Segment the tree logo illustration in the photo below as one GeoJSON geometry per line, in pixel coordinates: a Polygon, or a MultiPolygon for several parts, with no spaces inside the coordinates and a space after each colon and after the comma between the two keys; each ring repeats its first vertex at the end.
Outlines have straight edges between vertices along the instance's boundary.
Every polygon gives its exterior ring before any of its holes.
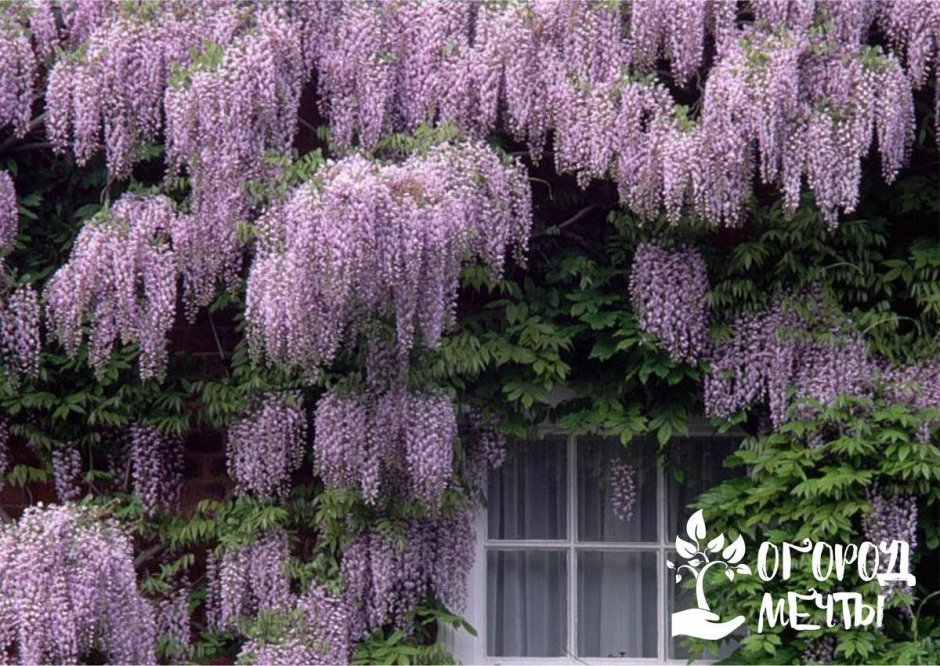
{"type": "Polygon", "coordinates": [[[689,636],[709,640],[721,639],[727,636],[744,623],[745,617],[739,616],[724,622],[710,608],[704,593],[705,576],[712,568],[720,568],[729,580],[734,580],[736,574],[751,575],[749,565],[741,563],[745,553],[744,539],[740,536],[726,546],[724,533],[706,542],[706,529],[703,512],[699,510],[692,515],[687,523],[687,540],[677,535],[675,543],[678,555],[686,561],[682,565],[668,560],[666,566],[675,572],[675,584],[681,583],[684,571],[695,579],[696,607],[677,612],[672,614],[672,636],[689,636]]]}

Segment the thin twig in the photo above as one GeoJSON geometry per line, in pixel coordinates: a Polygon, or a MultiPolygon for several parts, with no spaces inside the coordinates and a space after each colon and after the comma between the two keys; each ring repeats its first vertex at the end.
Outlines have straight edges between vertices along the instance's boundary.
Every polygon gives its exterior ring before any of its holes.
{"type": "Polygon", "coordinates": [[[221,358],[224,361],[226,357],[225,356],[220,340],[217,333],[211,313],[207,313],[210,325],[217,348],[221,358]]]}
{"type": "Polygon", "coordinates": [[[21,141],[32,131],[44,123],[46,114],[44,112],[31,120],[27,126],[26,132],[21,137],[15,134],[9,137],[0,144],[0,152],[2,152],[11,146],[21,141]]]}
{"type": "Polygon", "coordinates": [[[533,235],[533,239],[545,236],[557,236],[563,230],[579,221],[595,210],[602,208],[601,204],[592,204],[583,208],[571,217],[559,224],[548,227],[543,231],[537,234],[533,235]]]}
{"type": "Polygon", "coordinates": [[[602,207],[598,204],[592,204],[582,209],[577,213],[563,222],[554,227],[560,230],[570,226],[582,219],[591,212],[602,207]]]}
{"type": "Polygon", "coordinates": [[[166,541],[162,541],[143,551],[134,559],[133,566],[136,569],[147,562],[153,557],[160,553],[164,550],[168,548],[168,544],[166,541]]]}
{"type": "Polygon", "coordinates": [[[562,231],[561,236],[584,250],[595,259],[601,262],[605,261],[605,255],[601,248],[597,245],[575,233],[568,231],[562,231]]]}
{"type": "Polygon", "coordinates": [[[49,149],[53,147],[52,143],[48,141],[40,141],[31,143],[13,146],[9,151],[11,154],[28,152],[32,151],[49,149]]]}

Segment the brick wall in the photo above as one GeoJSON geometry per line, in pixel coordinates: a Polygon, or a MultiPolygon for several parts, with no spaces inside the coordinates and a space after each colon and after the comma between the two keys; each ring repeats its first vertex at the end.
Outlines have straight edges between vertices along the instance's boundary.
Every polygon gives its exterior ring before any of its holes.
{"type": "MultiPolygon", "coordinates": [[[[184,480],[181,499],[182,509],[192,508],[199,500],[208,498],[222,499],[233,485],[226,474],[225,433],[219,430],[202,430],[189,433],[184,441],[184,480]]],[[[239,338],[230,319],[215,314],[211,321],[208,315],[202,313],[195,323],[190,323],[180,317],[170,335],[171,350],[185,350],[205,370],[221,372],[239,338]]],[[[56,503],[57,499],[53,482],[32,483],[24,487],[13,487],[6,483],[0,494],[0,509],[13,518],[18,517],[26,507],[37,502],[56,503]]],[[[40,459],[21,441],[14,439],[10,442],[10,468],[17,463],[41,467],[40,459]]]]}

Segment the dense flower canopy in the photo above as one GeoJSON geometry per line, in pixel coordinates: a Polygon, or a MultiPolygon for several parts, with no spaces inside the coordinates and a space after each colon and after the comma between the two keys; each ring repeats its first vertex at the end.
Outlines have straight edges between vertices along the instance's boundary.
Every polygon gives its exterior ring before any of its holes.
{"type": "MultiPolygon", "coordinates": [[[[587,420],[564,410],[532,411],[571,370],[561,352],[607,360],[621,351],[642,359],[609,383],[664,379],[670,392],[690,382],[707,415],[730,425],[758,413],[764,431],[779,433],[850,398],[899,406],[927,451],[940,405],[940,361],[890,360],[865,338],[882,321],[856,323],[807,279],[725,309],[703,235],[720,236],[723,251],[756,226],[754,206],[773,200],[776,235],[809,206],[833,239],[859,208],[867,178],[886,185],[901,177],[925,128],[923,104],[932,85],[940,109],[940,2],[929,0],[539,0],[512,2],[317,0],[276,1],[0,0],[0,391],[0,481],[47,482],[62,505],[32,508],[0,531],[0,660],[152,662],[190,658],[191,612],[205,597],[206,632],[244,663],[343,663],[372,639],[424,637],[427,625],[464,606],[474,550],[474,510],[483,503],[487,472],[503,464],[509,431],[520,434],[541,414],[594,433],[618,428],[622,441],[657,422],[662,446],[687,406],[651,418],[619,403],[615,387],[576,397],[602,406],[587,420]],[[227,486],[182,518],[183,432],[224,427],[227,486]],[[553,226],[541,214],[610,185],[611,208],[629,217],[628,248],[567,234],[582,213],[553,226]],[[37,221],[31,176],[16,169],[19,152],[44,151],[63,200],[85,187],[96,191],[82,207],[51,205],[37,221]],[[208,321],[215,348],[195,360],[179,349],[179,314],[208,321]],[[545,276],[527,274],[537,238],[585,250],[545,276]],[[482,369],[532,367],[536,375],[473,392],[482,369]],[[461,328],[467,285],[494,297],[461,328]],[[522,419],[502,418],[477,410],[482,401],[519,402],[522,419]],[[579,281],[539,313],[527,305],[564,282],[565,272],[579,281]],[[81,384],[85,370],[96,382],[77,400],[58,399],[61,385],[81,384]],[[212,317],[229,317],[239,342],[229,354],[212,317]],[[626,258],[619,276],[603,276],[598,263],[626,258]],[[592,344],[572,343],[578,322],[588,322],[592,344]],[[577,299],[602,287],[612,289],[592,304],[577,299]],[[49,467],[31,474],[18,455],[49,467]],[[614,316],[599,311],[613,302],[626,307],[614,316]]],[[[869,538],[917,538],[917,495],[879,489],[873,482],[854,506],[871,505],[860,527],[869,538]]],[[[638,505],[637,468],[614,459],[605,469],[613,514],[626,523],[638,505]]],[[[929,257],[909,273],[940,288],[940,268],[929,257]]],[[[917,293],[905,312],[931,313],[940,301],[917,293]]],[[[831,656],[836,648],[822,638],[804,654],[831,656]]],[[[779,264],[817,260],[805,247],[779,264]]],[[[807,441],[810,456],[826,443],[821,435],[807,441]]],[[[772,251],[756,249],[755,270],[772,251]]]]}
{"type": "Polygon", "coordinates": [[[225,2],[172,5],[164,9],[131,8],[118,2],[63,3],[56,13],[48,0],[5,5],[0,122],[25,132],[40,68],[56,47],[64,50],[49,71],[46,100],[50,139],[85,162],[103,145],[114,177],[125,176],[144,144],[165,130],[171,164],[191,171],[199,233],[188,232],[193,263],[190,288],[197,302],[206,302],[207,280],[233,267],[231,222],[247,213],[238,182],[261,167],[263,151],[288,149],[297,123],[300,88],[316,72],[323,106],[338,145],[374,148],[387,132],[445,120],[480,135],[502,124],[540,156],[550,132],[554,134],[554,161],[559,171],[576,173],[583,182],[608,174],[618,182],[625,202],[641,214],[654,216],[662,205],[676,219],[685,205],[714,224],[737,224],[755,178],[779,186],[789,207],[797,205],[803,179],[832,224],[840,211],[852,212],[857,201],[860,162],[876,143],[884,178],[891,180],[903,163],[914,130],[911,90],[923,86],[936,56],[940,11],[934,2],[803,0],[749,3],[746,13],[729,0],[689,0],[674,11],[670,2],[598,3],[587,1],[494,4],[433,2],[375,3],[351,2],[295,3],[255,9],[225,2]],[[695,83],[704,90],[696,109],[687,109],[672,97],[695,83]],[[888,35],[889,52],[866,45],[872,29],[888,35]],[[711,68],[706,68],[708,48],[715,48],[711,68]]]}

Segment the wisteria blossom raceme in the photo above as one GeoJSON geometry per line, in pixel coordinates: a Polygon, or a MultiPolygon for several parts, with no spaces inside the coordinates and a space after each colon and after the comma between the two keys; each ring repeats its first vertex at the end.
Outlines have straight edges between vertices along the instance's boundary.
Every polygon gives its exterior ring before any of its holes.
{"type": "Polygon", "coordinates": [[[498,129],[501,121],[516,138],[527,141],[538,159],[548,131],[554,131],[556,169],[574,173],[582,184],[609,173],[619,180],[624,201],[642,216],[654,216],[664,206],[673,220],[686,208],[714,224],[739,224],[755,173],[781,187],[792,209],[806,181],[831,225],[841,209],[851,213],[857,200],[859,164],[875,138],[888,182],[905,159],[913,131],[911,87],[923,85],[925,64],[935,59],[937,8],[915,3],[888,3],[882,12],[871,2],[756,2],[754,24],[736,17],[737,3],[727,0],[692,0],[678,4],[661,0],[639,0],[613,7],[593,2],[529,3],[442,9],[438,3],[402,3],[393,11],[378,5],[347,3],[332,17],[333,37],[321,55],[321,102],[341,146],[354,141],[371,150],[388,131],[413,128],[416,120],[439,117],[477,135],[498,129]],[[699,117],[690,121],[663,88],[663,104],[650,104],[644,87],[657,98],[659,83],[650,83],[644,73],[653,71],[661,56],[667,56],[673,80],[681,86],[698,74],[706,82],[699,117]],[[907,55],[911,78],[894,55],[884,55],[860,42],[877,23],[907,55]],[[715,39],[716,57],[712,70],[703,73],[708,33],[715,39]],[[640,125],[643,141],[630,140],[640,125]],[[441,26],[427,33],[424,26],[441,26]]]}
{"type": "Polygon", "coordinates": [[[835,659],[836,639],[830,635],[808,640],[800,658],[801,662],[807,664],[826,664],[833,663],[835,659]]]}
{"type": "Polygon", "coordinates": [[[168,654],[173,661],[182,662],[187,659],[191,640],[191,634],[189,606],[189,600],[192,589],[188,576],[184,574],[179,576],[173,582],[169,592],[158,602],[155,621],[157,635],[166,637],[172,642],[168,654]]]}
{"type": "Polygon", "coordinates": [[[238,663],[248,663],[291,666],[298,664],[320,665],[345,664],[349,662],[352,652],[352,640],[350,634],[354,613],[345,596],[333,596],[317,584],[312,584],[307,593],[296,598],[290,625],[283,639],[277,641],[247,640],[239,653],[238,663]]]}
{"type": "Polygon", "coordinates": [[[637,497],[636,472],[633,467],[617,460],[611,465],[609,473],[609,480],[611,495],[612,510],[616,518],[625,523],[629,523],[633,518],[637,497]]]}
{"type": "Polygon", "coordinates": [[[16,193],[13,179],[9,172],[0,170],[0,252],[10,250],[15,242],[18,229],[18,211],[16,193]]]}
{"type": "Polygon", "coordinates": [[[50,73],[47,94],[47,133],[58,150],[71,147],[78,164],[84,164],[104,145],[110,176],[118,179],[127,177],[133,164],[139,159],[145,142],[156,140],[163,123],[163,100],[170,76],[175,67],[186,66],[205,39],[228,42],[239,25],[238,13],[224,3],[194,3],[154,12],[121,10],[117,2],[82,1],[62,6],[64,20],[74,24],[73,39],[86,30],[88,34],[76,56],[58,59],[50,73]],[[95,5],[108,14],[108,20],[91,17],[95,5]],[[78,25],[85,21],[91,24],[86,28],[78,25]]]}
{"type": "Polygon", "coordinates": [[[0,526],[0,654],[11,654],[18,663],[29,664],[54,663],[76,663],[93,649],[102,651],[110,663],[154,664],[155,624],[152,606],[138,591],[131,539],[114,521],[98,519],[92,510],[69,504],[45,507],[40,504],[26,509],[18,523],[0,526]]]}
{"type": "Polygon", "coordinates": [[[431,506],[438,505],[453,474],[453,446],[457,433],[457,423],[453,405],[447,395],[412,392],[400,387],[378,395],[366,396],[334,390],[326,394],[317,405],[314,428],[314,468],[328,488],[358,488],[367,503],[374,504],[382,491],[400,490],[413,499],[431,506]]]}
{"type": "Polygon", "coordinates": [[[818,205],[830,226],[837,225],[839,210],[853,213],[858,200],[862,158],[867,155],[873,138],[877,139],[883,177],[890,184],[906,159],[913,137],[914,106],[911,91],[901,67],[893,57],[883,55],[876,49],[867,48],[854,51],[841,50],[822,57],[802,69],[802,77],[806,92],[801,108],[802,119],[794,128],[784,144],[781,174],[785,205],[792,210],[797,206],[803,176],[814,194],[818,205]]]}
{"type": "Polygon", "coordinates": [[[698,251],[691,247],[671,249],[649,243],[642,243],[636,248],[629,283],[630,297],[642,330],[657,337],[675,360],[696,362],[703,352],[707,336],[708,276],[704,261],[698,251]]]}
{"type": "Polygon", "coordinates": [[[129,436],[130,459],[134,493],[142,503],[146,515],[153,516],[159,511],[171,511],[175,509],[179,500],[183,477],[183,454],[182,443],[179,437],[165,435],[155,428],[146,426],[136,425],[131,427],[129,436]]]}
{"type": "MultiPolygon", "coordinates": [[[[862,516],[862,527],[866,539],[878,546],[882,543],[890,544],[894,540],[907,542],[912,552],[917,547],[918,511],[916,496],[903,494],[887,498],[877,484],[873,483],[865,488],[865,498],[871,507],[871,512],[862,516]]],[[[895,583],[885,591],[889,599],[900,585],[895,583]]],[[[881,573],[887,572],[887,563],[883,563],[881,573]]]]}
{"type": "Polygon", "coordinates": [[[709,353],[710,368],[703,380],[703,397],[707,414],[725,418],[755,403],[766,403],[774,427],[779,427],[791,417],[791,407],[799,417],[811,415],[815,403],[824,407],[829,405],[840,395],[862,396],[870,391],[874,366],[863,339],[857,332],[843,329],[821,312],[817,322],[807,322],[794,310],[779,302],[768,311],[741,315],[733,323],[732,339],[714,345],[709,353]]]}
{"type": "Polygon", "coordinates": [[[284,498],[289,494],[291,475],[302,464],[306,441],[307,419],[301,394],[295,393],[272,394],[261,397],[258,404],[241,418],[228,426],[227,455],[228,472],[241,492],[249,492],[266,499],[284,498]]]}
{"type": "Polygon", "coordinates": [[[240,253],[233,226],[253,211],[240,183],[263,176],[265,151],[288,152],[297,125],[301,90],[316,70],[320,104],[338,147],[375,149],[391,131],[412,130],[421,123],[448,122],[479,137],[503,127],[540,157],[549,134],[553,132],[556,168],[575,174],[581,184],[609,175],[618,181],[624,202],[645,218],[665,209],[673,221],[687,211],[716,225],[739,224],[756,175],[780,188],[792,210],[805,187],[812,192],[830,225],[857,205],[859,164],[875,143],[888,182],[903,163],[912,138],[912,90],[922,87],[937,59],[940,12],[931,0],[826,2],[813,0],[737,3],[732,0],[642,0],[613,4],[582,0],[552,3],[338,2],[248,6],[230,2],[193,3],[147,11],[104,0],[66,1],[53,10],[49,0],[34,0],[31,12],[8,11],[0,53],[0,124],[11,123],[21,134],[28,124],[38,61],[29,34],[45,58],[58,46],[66,51],[51,64],[46,92],[47,134],[60,149],[67,146],[84,162],[104,143],[112,177],[125,177],[144,143],[157,137],[165,115],[168,156],[174,171],[185,166],[192,178],[192,214],[178,218],[174,237],[184,262],[190,313],[208,302],[219,277],[234,279],[240,253]],[[698,111],[677,105],[662,83],[704,88],[698,111]],[[885,35],[887,54],[865,43],[873,31],[885,35]],[[655,69],[665,59],[669,73],[655,69]]]}
{"type": "Polygon", "coordinates": [[[301,367],[310,373],[331,362],[339,348],[361,325],[380,318],[391,318],[395,323],[397,353],[404,364],[418,334],[424,346],[436,347],[445,329],[453,323],[461,263],[476,258],[500,276],[508,249],[524,254],[531,222],[531,192],[517,164],[504,164],[486,144],[473,142],[438,146],[401,164],[379,165],[356,155],[328,165],[317,175],[317,183],[299,186],[283,205],[274,207],[259,220],[262,240],[248,280],[246,313],[251,351],[273,362],[301,367]]]}
{"type": "Polygon", "coordinates": [[[462,464],[459,472],[459,476],[472,501],[479,502],[484,498],[488,470],[501,468],[506,456],[507,436],[499,430],[498,423],[490,418],[486,418],[482,412],[474,408],[462,419],[459,425],[461,445],[463,449],[462,464]]]}
{"type": "Polygon", "coordinates": [[[352,623],[354,640],[360,640],[389,621],[406,632],[412,629],[407,623],[407,617],[430,591],[451,610],[460,613],[465,604],[467,581],[473,562],[473,512],[468,508],[457,508],[449,515],[423,520],[414,519],[404,526],[403,543],[393,535],[371,530],[361,533],[349,546],[343,556],[342,574],[346,584],[345,596],[357,617],[352,623]]]}
{"type": "Polygon", "coordinates": [[[11,463],[10,436],[10,419],[8,414],[0,412],[0,491],[4,489],[6,475],[11,463]]]}
{"type": "Polygon", "coordinates": [[[65,502],[78,499],[82,495],[81,487],[83,471],[81,453],[78,449],[72,446],[56,448],[51,455],[51,460],[53,475],[53,481],[57,496],[60,502],[65,502]]]}
{"type": "Polygon", "coordinates": [[[54,274],[46,289],[46,312],[51,333],[62,343],[69,354],[74,356],[84,338],[84,326],[88,324],[88,354],[90,364],[100,373],[104,371],[115,343],[138,343],[140,350],[140,374],[142,379],[161,378],[167,361],[166,337],[175,317],[177,284],[176,261],[168,241],[168,234],[177,216],[172,203],[167,197],[126,194],[109,211],[85,225],[79,234],[68,262],[54,274]]]}
{"type": "Polygon", "coordinates": [[[30,285],[19,286],[9,294],[4,302],[0,299],[0,356],[5,380],[12,385],[16,383],[20,376],[38,377],[41,349],[41,317],[39,300],[35,289],[30,285]]]}
{"type": "Polygon", "coordinates": [[[288,535],[284,530],[276,529],[261,534],[251,543],[226,549],[218,560],[210,553],[210,563],[207,568],[208,582],[208,620],[211,626],[220,629],[237,628],[239,619],[254,615],[259,611],[278,612],[288,610],[291,602],[290,581],[285,567],[289,556],[288,535]]]}
{"type": "MultiPolygon", "coordinates": [[[[911,364],[903,367],[889,367],[882,374],[887,394],[892,400],[909,406],[913,411],[931,409],[940,414],[940,358],[930,361],[911,364]]],[[[929,441],[930,429],[940,423],[940,415],[924,419],[919,431],[920,440],[925,442],[929,441]]]]}
{"type": "Polygon", "coordinates": [[[27,133],[32,116],[33,97],[38,71],[37,57],[32,47],[29,30],[16,16],[17,7],[11,3],[0,7],[0,130],[11,127],[16,135],[22,137],[27,133]]]}
{"type": "Polygon", "coordinates": [[[876,485],[871,485],[866,488],[865,496],[871,507],[871,512],[863,517],[863,528],[866,538],[877,545],[884,541],[889,543],[893,540],[907,541],[913,550],[917,545],[917,501],[915,496],[901,495],[887,499],[876,485]]]}

